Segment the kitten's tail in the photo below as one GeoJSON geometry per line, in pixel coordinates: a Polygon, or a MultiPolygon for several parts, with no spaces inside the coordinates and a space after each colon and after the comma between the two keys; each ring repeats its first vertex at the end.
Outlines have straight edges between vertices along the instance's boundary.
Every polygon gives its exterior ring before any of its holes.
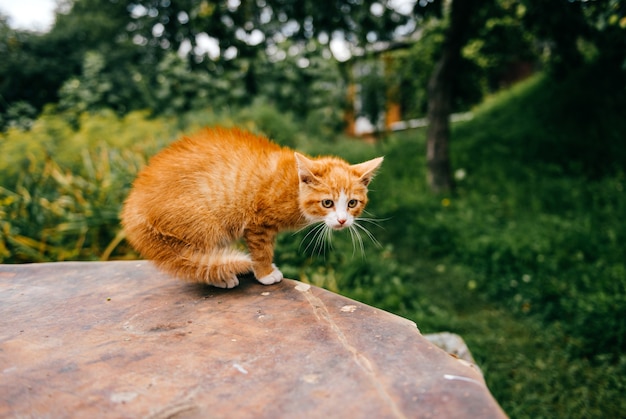
{"type": "Polygon", "coordinates": [[[174,235],[164,234],[146,223],[140,215],[132,212],[125,207],[122,220],[127,239],[133,247],[139,251],[143,257],[150,259],[161,269],[179,278],[192,282],[209,284],[217,287],[232,288],[240,284],[237,276],[252,272],[253,262],[248,254],[226,246],[210,247],[206,245],[201,247],[194,247],[174,235]]]}
{"type": "Polygon", "coordinates": [[[239,278],[236,276],[252,272],[252,260],[248,254],[229,248],[217,248],[204,252],[189,249],[180,253],[173,259],[158,259],[154,261],[160,268],[182,279],[192,282],[209,284],[217,287],[226,288],[233,288],[239,284],[239,278]]]}

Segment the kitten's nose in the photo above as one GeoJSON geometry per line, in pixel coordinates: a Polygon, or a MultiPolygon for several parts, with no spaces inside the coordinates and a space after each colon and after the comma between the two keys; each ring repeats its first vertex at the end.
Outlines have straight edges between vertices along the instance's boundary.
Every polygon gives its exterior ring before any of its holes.
{"type": "Polygon", "coordinates": [[[337,220],[340,225],[344,225],[346,223],[347,219],[337,219],[337,220]]]}

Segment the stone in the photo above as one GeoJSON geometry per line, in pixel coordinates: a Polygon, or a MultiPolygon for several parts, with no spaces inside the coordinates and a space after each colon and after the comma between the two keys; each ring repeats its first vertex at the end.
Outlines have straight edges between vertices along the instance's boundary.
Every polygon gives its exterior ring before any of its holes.
{"type": "Polygon", "coordinates": [[[67,262],[21,265],[0,265],[0,417],[179,418],[295,417],[302,418],[501,418],[506,416],[488,390],[479,371],[471,363],[459,361],[424,338],[413,322],[314,286],[287,279],[268,287],[244,278],[238,288],[227,290],[185,283],[157,270],[147,261],[114,262],[67,262]]]}
{"type": "Polygon", "coordinates": [[[434,333],[423,335],[426,339],[435,345],[453,356],[465,361],[477,368],[476,363],[467,345],[460,335],[448,332],[442,332],[438,333],[434,333]]]}

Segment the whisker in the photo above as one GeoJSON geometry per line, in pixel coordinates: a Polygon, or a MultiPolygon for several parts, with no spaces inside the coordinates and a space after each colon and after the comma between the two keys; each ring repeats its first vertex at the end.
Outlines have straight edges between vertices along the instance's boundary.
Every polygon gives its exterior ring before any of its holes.
{"type": "Polygon", "coordinates": [[[359,218],[355,218],[355,221],[361,221],[369,223],[374,225],[377,227],[384,229],[384,225],[383,227],[380,223],[381,222],[387,221],[391,218],[382,219],[378,219],[362,217],[357,217],[359,218]]]}
{"type": "Polygon", "coordinates": [[[291,234],[294,235],[295,235],[313,226],[318,226],[320,222],[319,221],[317,222],[310,222],[306,224],[302,227],[296,230],[291,234]]]}
{"type": "MultiPolygon", "coordinates": [[[[304,236],[300,244],[300,250],[304,245],[304,253],[315,254],[326,256],[326,250],[334,250],[333,239],[333,229],[323,222],[319,222],[305,226],[296,232],[300,232],[308,228],[309,229],[304,236]]],[[[362,257],[365,258],[365,246],[363,238],[363,232],[377,247],[381,248],[382,246],[372,233],[364,226],[358,222],[368,223],[377,227],[383,228],[378,221],[386,221],[367,217],[359,217],[354,219],[354,222],[348,229],[352,243],[353,251],[353,257],[359,250],[362,257]]]]}
{"type": "Polygon", "coordinates": [[[320,233],[324,227],[324,223],[320,223],[318,224],[314,224],[312,228],[306,234],[303,238],[301,242],[300,247],[301,247],[308,237],[311,236],[311,238],[304,250],[305,253],[307,253],[310,247],[313,245],[312,251],[314,254],[317,248],[318,237],[320,233]]]}
{"type": "Polygon", "coordinates": [[[352,238],[353,244],[353,256],[355,252],[356,254],[357,242],[359,247],[361,254],[362,259],[365,259],[365,251],[363,241],[360,233],[356,227],[359,225],[355,223],[349,227],[349,230],[352,238]]]}
{"type": "Polygon", "coordinates": [[[372,217],[357,217],[357,219],[360,219],[374,221],[387,221],[391,219],[391,217],[382,219],[380,219],[372,217]]]}
{"type": "MultiPolygon", "coordinates": [[[[301,243],[302,244],[306,238],[313,234],[314,237],[315,235],[315,231],[320,228],[320,225],[316,224],[317,225],[313,225],[311,229],[305,234],[301,243]]],[[[308,226],[298,230],[298,232],[304,230],[304,229],[310,227],[308,226]]]]}
{"type": "MultiPolygon", "coordinates": [[[[357,231],[359,230],[354,230],[357,232],[357,236],[359,240],[359,244],[361,249],[361,252],[363,256],[363,258],[365,258],[365,254],[364,243],[362,237],[362,235],[357,231]]],[[[358,224],[357,225],[358,227],[358,224]]]]}
{"type": "Polygon", "coordinates": [[[325,236],[326,232],[325,225],[321,224],[320,230],[319,228],[315,237],[315,244],[313,250],[313,252],[318,254],[319,255],[323,255],[325,259],[326,254],[324,245],[325,241],[325,236]]]}
{"type": "Polygon", "coordinates": [[[311,250],[310,254],[316,254],[326,256],[326,248],[333,249],[332,238],[332,229],[323,222],[321,222],[314,225],[309,232],[307,232],[300,245],[300,248],[309,237],[309,241],[304,250],[306,254],[311,250]]]}
{"type": "Polygon", "coordinates": [[[328,245],[330,250],[331,250],[335,247],[333,247],[332,238],[332,233],[333,233],[332,229],[325,224],[324,223],[325,231],[325,238],[324,236],[325,241],[328,245]]]}
{"type": "MultiPolygon", "coordinates": [[[[313,224],[312,227],[309,232],[307,232],[303,239],[306,239],[310,234],[314,233],[318,230],[324,227],[322,223],[317,223],[319,224],[313,224]]],[[[301,231],[307,228],[312,226],[307,226],[297,231],[301,231]]]]}
{"type": "Polygon", "coordinates": [[[368,216],[372,216],[373,214],[366,209],[363,209],[362,213],[368,215],[368,216]]]}
{"type": "Polygon", "coordinates": [[[353,226],[349,226],[348,229],[349,233],[350,233],[353,250],[352,256],[354,257],[354,256],[356,252],[356,246],[354,233],[353,228],[353,226]]]}
{"type": "Polygon", "coordinates": [[[355,234],[353,226],[349,226],[348,230],[350,234],[352,243],[353,251],[352,255],[354,258],[354,256],[356,252],[356,241],[355,234]]]}
{"type": "Polygon", "coordinates": [[[377,247],[382,248],[382,246],[380,243],[368,229],[361,225],[357,223],[354,223],[353,226],[355,226],[364,232],[377,247]]]}

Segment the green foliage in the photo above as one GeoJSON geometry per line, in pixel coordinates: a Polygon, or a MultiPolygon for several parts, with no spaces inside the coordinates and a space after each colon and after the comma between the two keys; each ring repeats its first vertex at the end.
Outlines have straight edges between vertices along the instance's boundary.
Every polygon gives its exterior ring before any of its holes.
{"type": "Polygon", "coordinates": [[[528,31],[521,18],[525,9],[520,3],[505,0],[494,2],[497,6],[488,16],[476,35],[463,49],[463,55],[482,71],[476,76],[485,90],[492,92],[510,84],[525,75],[515,73],[518,67],[531,66],[538,61],[536,56],[540,53],[535,45],[537,41],[532,32],[528,31]]]}
{"type": "Polygon", "coordinates": [[[108,245],[116,240],[116,233],[119,229],[119,204],[124,198],[129,186],[119,188],[119,175],[128,179],[137,173],[128,173],[129,168],[138,167],[130,164],[139,156],[124,156],[115,151],[103,149],[95,153],[82,152],[83,166],[87,176],[75,175],[64,170],[49,159],[40,172],[28,171],[21,176],[11,190],[0,187],[0,214],[2,219],[0,237],[0,257],[6,262],[36,262],[84,259],[91,260],[108,251],[108,245]]]}
{"type": "Polygon", "coordinates": [[[54,114],[54,107],[44,113],[28,131],[13,127],[0,136],[0,263],[66,260],[83,260],[136,257],[133,251],[121,242],[118,213],[133,179],[151,156],[179,135],[181,131],[190,132],[205,126],[229,126],[238,125],[255,132],[266,134],[281,144],[304,148],[317,142],[302,132],[293,118],[258,100],[251,106],[237,111],[217,113],[209,109],[186,114],[178,119],[169,118],[151,119],[147,112],[132,112],[121,118],[109,110],[77,115],[73,112],[54,114]]]}
{"type": "Polygon", "coordinates": [[[23,101],[12,102],[8,107],[4,115],[0,114],[0,127],[5,126],[8,128],[30,129],[37,115],[37,111],[30,103],[23,101]]]}
{"type": "Polygon", "coordinates": [[[296,117],[259,99],[246,108],[196,110],[173,118],[152,118],[138,111],[121,118],[111,111],[81,114],[75,126],[68,115],[46,111],[27,132],[13,127],[0,137],[0,260],[5,263],[58,260],[83,260],[138,257],[120,236],[118,213],[132,181],[149,157],[181,133],[207,125],[242,126],[312,154],[337,154],[354,163],[383,154],[386,160],[371,187],[368,216],[379,221],[369,227],[381,246],[364,237],[364,254],[351,242],[349,234],[334,234],[332,247],[316,253],[307,231],[279,235],[276,260],[286,276],[306,281],[415,320],[422,332],[448,330],[463,335],[481,366],[494,396],[512,417],[578,417],[619,416],[625,407],[621,395],[625,389],[626,269],[622,243],[626,240],[626,228],[622,220],[626,209],[624,161],[626,152],[619,133],[626,132],[625,121],[615,109],[623,109],[623,98],[587,81],[597,76],[597,68],[589,67],[563,82],[540,76],[493,98],[476,110],[474,120],[454,126],[453,158],[458,189],[453,196],[437,196],[430,193],[425,181],[424,132],[416,131],[399,133],[372,144],[341,138],[324,130],[305,131],[296,117]],[[585,97],[586,113],[572,118],[585,97]],[[576,89],[568,101],[561,97],[576,89]],[[607,146],[610,152],[594,149],[607,146]]]}
{"type": "Polygon", "coordinates": [[[427,102],[428,98],[427,91],[428,81],[432,72],[444,37],[441,25],[430,25],[424,27],[424,32],[420,41],[413,44],[410,48],[402,49],[389,53],[390,57],[388,61],[390,65],[386,76],[389,87],[390,97],[400,105],[407,119],[425,117],[427,110],[427,102]]]}
{"type": "Polygon", "coordinates": [[[506,301],[511,310],[538,315],[552,322],[557,322],[571,338],[567,344],[571,352],[593,358],[605,354],[615,358],[626,349],[626,264],[621,244],[626,238],[626,228],[622,220],[626,207],[624,193],[626,146],[622,140],[626,122],[613,110],[626,107],[626,94],[610,94],[610,83],[590,83],[597,79],[600,69],[590,66],[563,83],[555,84],[553,80],[539,78],[519,87],[479,112],[478,118],[458,128],[455,133],[458,137],[456,164],[469,173],[460,189],[460,214],[471,228],[463,232],[464,238],[454,250],[467,266],[471,266],[478,287],[493,298],[506,301]],[[506,161],[508,164],[476,164],[481,161],[506,161]],[[484,211],[476,212],[482,199],[484,211]],[[501,179],[499,187],[495,187],[493,179],[501,179]],[[524,114],[523,123],[517,118],[524,114]]]}
{"type": "MultiPolygon", "coordinates": [[[[475,21],[471,23],[472,29],[468,35],[469,39],[462,51],[462,57],[454,70],[455,76],[452,82],[453,112],[462,112],[481,102],[485,95],[509,85],[528,74],[537,61],[539,52],[537,48],[538,41],[524,25],[522,19],[524,8],[519,2],[499,1],[483,2],[480,10],[476,11],[475,21]]],[[[421,22],[419,41],[414,43],[409,47],[393,50],[384,54],[384,60],[387,65],[385,80],[389,97],[400,104],[405,119],[425,117],[428,104],[428,83],[437,61],[440,56],[445,36],[446,22],[436,19],[428,19],[421,22]]],[[[368,85],[368,79],[363,84],[368,85]]]]}
{"type": "MultiPolygon", "coordinates": [[[[493,166],[493,170],[504,170],[503,175],[525,180],[534,173],[538,176],[545,174],[554,176],[563,175],[597,178],[607,175],[612,175],[626,167],[626,146],[623,140],[625,120],[616,110],[626,107],[626,74],[616,69],[607,68],[601,62],[583,67],[561,83],[554,83],[554,79],[535,78],[513,89],[509,95],[496,97],[487,101],[479,112],[489,112],[490,124],[482,133],[474,132],[468,140],[460,145],[458,167],[472,166],[472,159],[511,159],[511,164],[501,169],[498,165],[493,166]],[[505,138],[494,147],[485,147],[496,131],[505,138]],[[530,127],[520,123],[521,114],[530,127]],[[465,153],[465,143],[472,152],[465,153]],[[542,171],[538,172],[533,166],[539,167],[542,171]],[[529,165],[533,170],[526,170],[529,165]]],[[[485,165],[480,168],[484,175],[490,167],[485,165]]],[[[467,137],[461,128],[459,136],[463,138],[467,137]]]]}
{"type": "MultiPolygon", "coordinates": [[[[423,332],[448,330],[462,334],[483,369],[492,392],[512,417],[619,417],[624,411],[626,329],[625,200],[626,133],[624,75],[626,28],[625,3],[617,0],[556,2],[536,0],[482,2],[468,18],[472,33],[456,78],[454,110],[465,109],[508,80],[508,72],[517,62],[535,59],[532,48],[540,45],[545,64],[557,74],[571,73],[567,80],[538,77],[478,107],[475,120],[455,126],[452,150],[458,190],[451,196],[433,196],[425,183],[425,142],[422,132],[401,133],[372,146],[338,137],[345,105],[345,69],[331,58],[328,39],[339,30],[356,46],[388,38],[408,19],[385,7],[375,15],[374,0],[294,7],[290,2],[244,2],[240,5],[187,0],[178,2],[77,0],[46,35],[11,30],[0,15],[0,129],[7,130],[0,134],[0,263],[138,257],[124,242],[117,215],[132,181],[149,157],[180,134],[207,125],[239,125],[312,154],[338,154],[355,163],[384,153],[386,160],[372,187],[369,210],[382,226],[369,225],[381,247],[364,237],[364,256],[345,234],[335,234],[333,248],[314,255],[307,231],[279,236],[276,260],[287,276],[310,282],[415,320],[423,332]],[[204,35],[220,45],[219,57],[210,57],[195,46],[204,35]],[[192,48],[187,57],[177,54],[186,46],[192,48]]],[[[384,78],[376,71],[363,80],[368,115],[378,120],[383,96],[390,94],[399,101],[407,117],[422,117],[426,109],[426,85],[441,47],[445,22],[428,20],[421,41],[409,49],[395,51],[384,78]]],[[[446,1],[417,2],[414,17],[442,11],[446,1]]]]}
{"type": "Polygon", "coordinates": [[[329,38],[337,30],[355,42],[366,35],[386,39],[392,35],[394,27],[406,21],[406,17],[387,7],[373,17],[369,4],[381,5],[373,0],[356,5],[346,1],[322,7],[316,4],[294,8],[292,4],[279,1],[243,4],[188,0],[174,2],[77,0],[63,5],[63,13],[57,13],[55,24],[49,33],[35,34],[12,30],[0,16],[0,51],[4,59],[0,63],[0,131],[12,120],[7,114],[8,105],[22,101],[28,102],[38,113],[46,104],[59,103],[61,110],[76,113],[111,108],[120,115],[136,110],[150,109],[157,115],[172,115],[194,109],[211,107],[215,109],[246,105],[259,95],[281,109],[288,109],[304,120],[313,112],[317,115],[307,125],[314,128],[321,119],[335,127],[341,120],[338,112],[344,101],[341,77],[329,48],[329,38]],[[322,43],[317,40],[320,33],[326,40],[322,43]]]}
{"type": "Polygon", "coordinates": [[[327,46],[313,40],[299,43],[285,41],[277,45],[272,54],[259,57],[251,63],[247,73],[253,75],[257,97],[255,101],[261,100],[296,118],[300,119],[306,128],[307,135],[315,137],[330,137],[343,128],[343,111],[346,106],[345,84],[339,64],[335,60],[329,59],[327,46]]]}
{"type": "Polygon", "coordinates": [[[566,8],[563,3],[542,0],[521,0],[519,9],[525,28],[548,46],[544,53],[548,69],[558,75],[568,74],[571,70],[576,69],[591,56],[604,63],[606,68],[613,69],[622,67],[626,61],[626,6],[622,0],[610,0],[589,2],[582,0],[570,1],[566,8]]]}
{"type": "MultiPolygon", "coordinates": [[[[405,119],[426,117],[428,102],[428,83],[440,53],[444,38],[444,28],[440,23],[436,24],[432,23],[424,26],[421,38],[408,48],[390,52],[386,54],[386,62],[390,64],[386,72],[386,81],[389,97],[400,104],[405,119]]],[[[488,86],[485,80],[490,72],[488,66],[480,62],[470,54],[465,54],[455,69],[456,76],[452,88],[454,100],[453,107],[453,112],[465,111],[481,101],[482,97],[489,91],[488,86]]],[[[499,54],[505,54],[508,48],[504,48],[499,54]]]]}
{"type": "MultiPolygon", "coordinates": [[[[626,386],[626,338],[626,258],[622,244],[626,239],[626,197],[624,193],[626,146],[621,138],[626,130],[626,122],[616,109],[624,109],[625,94],[610,94],[609,83],[592,83],[599,75],[592,65],[562,82],[540,76],[497,96],[476,110],[475,120],[454,126],[453,152],[458,190],[451,196],[432,196],[425,183],[424,133],[420,132],[401,133],[375,146],[361,146],[359,152],[337,148],[337,153],[351,158],[386,154],[385,164],[374,182],[369,211],[385,221],[373,232],[384,248],[367,247],[365,261],[351,256],[350,243],[334,239],[336,249],[321,258],[299,258],[294,250],[279,252],[283,266],[299,266],[288,274],[416,320],[422,332],[449,330],[462,334],[483,368],[492,392],[512,417],[581,417],[619,416],[625,407],[621,394],[626,386]]],[[[293,249],[298,241],[281,242],[281,249],[293,249]]]]}
{"type": "Polygon", "coordinates": [[[80,130],[74,132],[65,115],[44,114],[28,132],[15,128],[0,136],[0,206],[0,261],[11,262],[45,261],[106,258],[113,249],[108,246],[119,243],[117,236],[119,229],[118,212],[132,181],[149,156],[170,140],[175,132],[163,121],[148,121],[143,113],[132,113],[121,119],[109,111],[94,115],[81,115],[80,130]]]}
{"type": "Polygon", "coordinates": [[[10,29],[4,20],[0,18],[0,53],[3,57],[0,61],[0,113],[5,113],[5,107],[15,102],[26,101],[39,112],[48,104],[57,102],[59,88],[69,79],[79,74],[87,52],[94,51],[107,57],[107,63],[111,63],[107,77],[111,79],[113,74],[125,80],[126,85],[131,84],[132,79],[128,77],[127,66],[123,63],[142,63],[138,53],[139,47],[120,35],[125,29],[128,16],[127,5],[122,2],[82,0],[63,4],[60,8],[68,12],[67,8],[71,6],[71,13],[57,13],[55,25],[48,33],[41,34],[10,29]]]}

